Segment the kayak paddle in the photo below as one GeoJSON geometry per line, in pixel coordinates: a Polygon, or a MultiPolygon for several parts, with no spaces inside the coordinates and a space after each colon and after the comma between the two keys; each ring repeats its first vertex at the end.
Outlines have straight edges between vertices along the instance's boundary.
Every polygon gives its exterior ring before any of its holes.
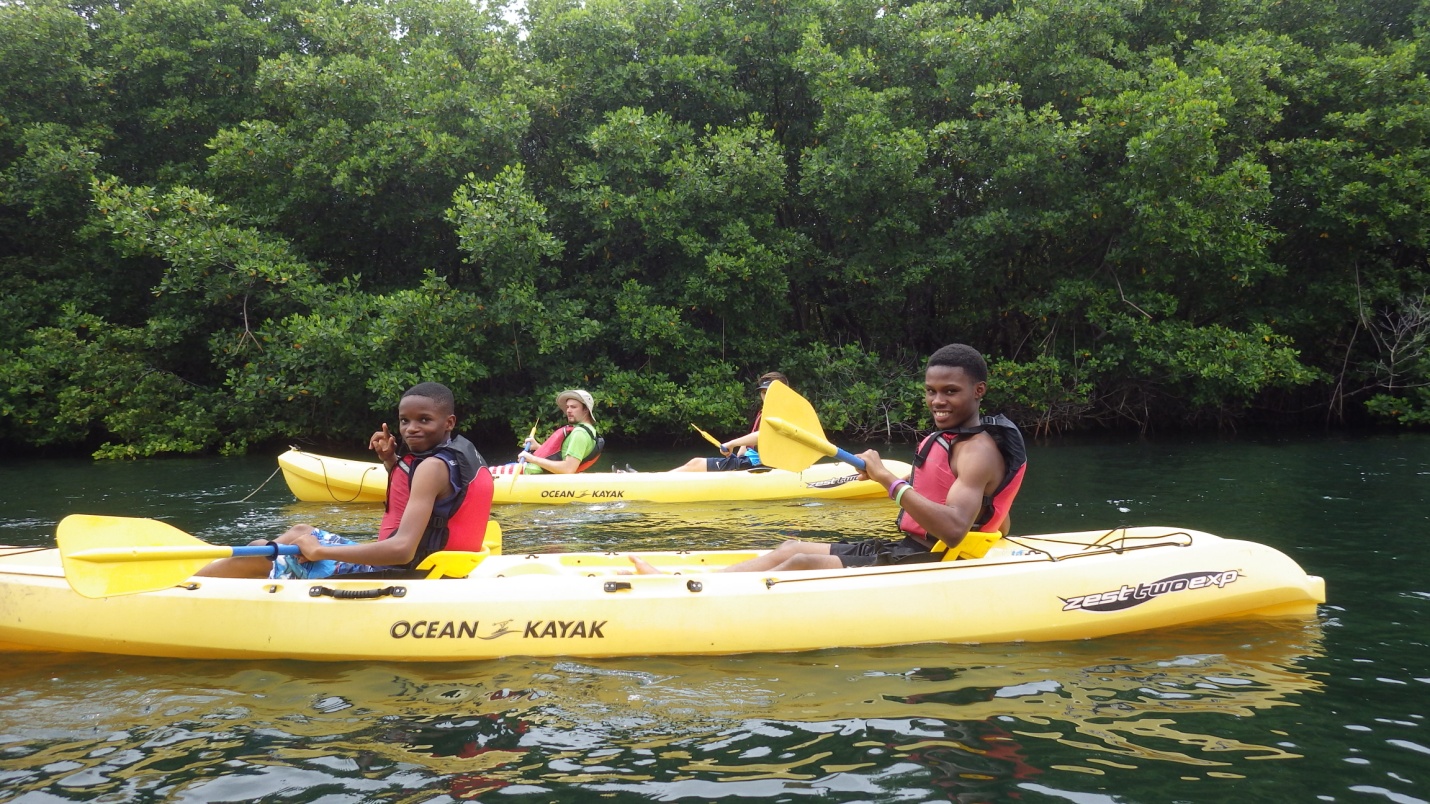
{"type": "Polygon", "coordinates": [[[808,401],[780,381],[774,381],[767,390],[762,410],[757,447],[761,463],[780,469],[797,472],[805,470],[821,457],[828,456],[835,457],[862,471],[866,465],[862,459],[833,445],[825,437],[816,412],[808,401]]]}
{"type": "Polygon", "coordinates": [[[710,434],[692,423],[691,426],[694,429],[709,442],[714,445],[724,454],[728,452],[725,447],[724,444],[715,438],[710,434]]]}
{"type": "Polygon", "coordinates": [[[169,524],[153,519],[91,515],[69,515],[60,522],[57,531],[57,541],[66,580],[77,593],[92,599],[160,590],[180,584],[215,559],[239,556],[299,555],[298,545],[271,545],[228,547],[208,544],[169,524]]]}
{"type": "Polygon", "coordinates": [[[508,494],[510,494],[514,489],[517,478],[524,473],[524,467],[527,460],[526,453],[534,448],[534,441],[536,433],[536,429],[539,424],[539,418],[533,425],[528,435],[524,440],[522,446],[523,453],[519,457],[517,464],[517,469],[513,472],[508,494]]]}

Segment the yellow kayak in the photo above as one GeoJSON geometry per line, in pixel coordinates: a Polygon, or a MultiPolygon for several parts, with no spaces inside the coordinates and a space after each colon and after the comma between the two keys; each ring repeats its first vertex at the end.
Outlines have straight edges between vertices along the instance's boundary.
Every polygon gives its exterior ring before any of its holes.
{"type": "MultiPolygon", "coordinates": [[[[90,599],[71,589],[57,549],[0,548],[0,650],[83,651],[176,658],[267,658],[355,661],[465,661],[510,656],[702,655],[911,644],[1078,640],[1227,619],[1313,616],[1325,598],[1324,583],[1274,548],[1166,526],[1003,538],[981,558],[930,564],[828,571],[712,573],[757,551],[639,553],[667,574],[630,576],[627,557],[611,553],[493,555],[449,563],[467,577],[282,581],[196,578],[152,591],[90,599]]],[[[121,561],[96,567],[99,573],[128,571],[121,561]]]]}
{"type": "MultiPolygon", "coordinates": [[[[662,472],[498,475],[495,482],[494,503],[562,504],[638,501],[673,503],[730,500],[843,499],[874,498],[886,493],[877,482],[858,479],[858,471],[846,463],[822,463],[799,472],[763,468],[745,471],[711,472],[662,472]]],[[[383,502],[388,474],[380,463],[342,459],[291,449],[277,458],[290,491],[302,502],[383,502]]],[[[907,477],[909,464],[888,460],[884,464],[896,473],[907,477]]]]}

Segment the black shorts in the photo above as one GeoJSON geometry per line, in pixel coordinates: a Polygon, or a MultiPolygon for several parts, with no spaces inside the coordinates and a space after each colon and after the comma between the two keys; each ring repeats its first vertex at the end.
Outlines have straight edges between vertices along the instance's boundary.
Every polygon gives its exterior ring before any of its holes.
{"type": "Polygon", "coordinates": [[[931,553],[928,548],[911,537],[907,536],[899,541],[876,538],[850,543],[833,543],[830,548],[830,554],[839,558],[844,567],[858,567],[935,562],[942,559],[942,554],[931,553]]]}
{"type": "Polygon", "coordinates": [[[717,471],[748,470],[756,465],[745,455],[731,455],[727,456],[706,458],[706,471],[712,472],[717,471]]]}

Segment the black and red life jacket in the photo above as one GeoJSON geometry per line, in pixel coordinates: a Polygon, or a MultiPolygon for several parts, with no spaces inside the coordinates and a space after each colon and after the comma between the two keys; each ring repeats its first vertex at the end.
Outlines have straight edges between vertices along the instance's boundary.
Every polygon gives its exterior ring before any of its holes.
{"type": "Polygon", "coordinates": [[[430,458],[438,458],[446,463],[453,494],[436,501],[426,529],[413,559],[403,566],[411,570],[430,554],[444,550],[479,551],[482,547],[493,499],[493,480],[484,460],[471,443],[462,436],[455,436],[443,445],[423,454],[406,453],[399,456],[397,463],[390,472],[384,513],[379,530],[379,539],[386,539],[396,532],[410,497],[412,480],[418,464],[430,458]]]}

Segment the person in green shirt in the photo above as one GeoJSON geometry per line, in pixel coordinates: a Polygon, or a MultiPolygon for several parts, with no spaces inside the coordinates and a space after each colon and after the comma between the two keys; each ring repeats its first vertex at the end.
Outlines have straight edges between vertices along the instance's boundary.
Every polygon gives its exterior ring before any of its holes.
{"type": "Polygon", "coordinates": [[[594,399],[589,392],[579,389],[570,389],[557,394],[556,401],[568,423],[558,428],[538,447],[528,440],[517,461],[492,468],[493,474],[537,474],[544,473],[569,474],[584,471],[596,462],[604,446],[604,441],[598,436],[594,422],[594,399]]]}

